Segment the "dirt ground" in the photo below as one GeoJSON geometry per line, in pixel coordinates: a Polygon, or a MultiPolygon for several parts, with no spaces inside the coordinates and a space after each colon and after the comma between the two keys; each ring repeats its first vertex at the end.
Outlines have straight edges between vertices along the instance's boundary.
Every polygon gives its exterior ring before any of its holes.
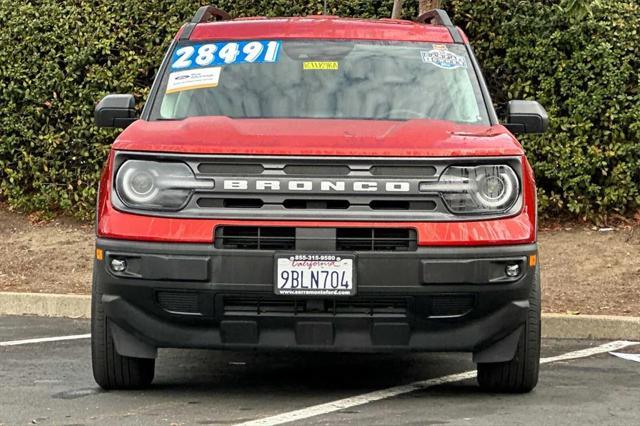
{"type": "MultiPolygon", "coordinates": [[[[640,227],[629,226],[607,230],[578,226],[555,226],[553,230],[545,230],[540,233],[540,257],[542,266],[543,308],[544,312],[583,314],[603,314],[640,316],[640,227]]],[[[92,226],[64,219],[43,223],[29,217],[9,212],[0,206],[0,291],[89,294],[94,237],[92,226]]]]}
{"type": "Polygon", "coordinates": [[[39,223],[31,218],[6,211],[4,208],[0,208],[0,291],[18,292],[90,294],[91,269],[93,257],[94,235],[93,226],[66,220],[61,220],[45,223],[39,223]]]}

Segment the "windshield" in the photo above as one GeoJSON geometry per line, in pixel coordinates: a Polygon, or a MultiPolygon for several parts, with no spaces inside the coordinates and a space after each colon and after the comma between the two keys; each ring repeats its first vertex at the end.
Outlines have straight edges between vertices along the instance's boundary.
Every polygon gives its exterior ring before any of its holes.
{"type": "Polygon", "coordinates": [[[412,43],[366,41],[294,40],[256,40],[252,41],[198,42],[177,45],[161,84],[158,99],[153,108],[151,119],[180,119],[197,116],[227,116],[233,118],[287,118],[392,120],[431,119],[473,124],[489,124],[479,85],[468,54],[463,46],[450,44],[412,43]]]}

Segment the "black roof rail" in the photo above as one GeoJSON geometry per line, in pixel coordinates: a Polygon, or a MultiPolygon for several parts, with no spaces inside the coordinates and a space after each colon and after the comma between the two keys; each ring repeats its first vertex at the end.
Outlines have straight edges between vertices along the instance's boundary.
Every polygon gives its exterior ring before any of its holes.
{"type": "Polygon", "coordinates": [[[444,26],[448,29],[454,42],[460,44],[464,44],[464,41],[458,30],[450,18],[448,14],[445,10],[441,9],[432,9],[420,15],[416,20],[418,23],[435,25],[444,26]]]}
{"type": "Polygon", "coordinates": [[[214,6],[201,6],[197,11],[185,28],[183,32],[180,37],[180,40],[188,40],[191,35],[197,24],[210,22],[214,17],[216,21],[224,21],[233,19],[231,15],[223,10],[218,8],[214,6]]]}

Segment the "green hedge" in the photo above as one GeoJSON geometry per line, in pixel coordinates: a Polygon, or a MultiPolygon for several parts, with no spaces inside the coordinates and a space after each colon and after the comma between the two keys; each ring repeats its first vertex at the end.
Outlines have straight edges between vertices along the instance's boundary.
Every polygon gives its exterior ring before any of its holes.
{"type": "MultiPolygon", "coordinates": [[[[134,93],[142,105],[154,73],[173,34],[203,1],[186,0],[160,1],[123,0],[114,1],[40,0],[26,1],[0,0],[0,194],[11,205],[20,209],[70,214],[89,219],[93,209],[99,172],[116,132],[96,129],[91,121],[94,104],[106,93],[134,93]]],[[[467,30],[484,67],[497,103],[513,98],[537,98],[551,111],[552,131],[544,137],[528,137],[523,140],[539,181],[541,206],[547,213],[568,212],[582,216],[595,217],[613,211],[627,214],[640,206],[640,96],[638,87],[640,8],[635,0],[614,0],[595,8],[593,16],[577,23],[568,18],[556,1],[484,0],[480,2],[453,0],[446,2],[457,22],[467,30]]],[[[323,0],[223,0],[217,4],[237,16],[262,15],[297,15],[321,12],[323,0]]],[[[389,17],[393,0],[328,0],[330,13],[346,16],[389,17]]],[[[405,17],[415,16],[417,1],[406,0],[405,17]]]]}
{"type": "Polygon", "coordinates": [[[629,213],[640,207],[640,3],[636,0],[613,0],[593,3],[593,15],[580,18],[566,14],[561,5],[575,2],[504,0],[485,0],[478,2],[457,0],[449,2],[456,20],[461,23],[474,45],[494,95],[494,102],[500,103],[510,99],[537,99],[548,109],[551,119],[551,130],[547,135],[523,138],[523,143],[536,172],[541,209],[549,214],[568,212],[576,216],[601,219],[609,213],[629,213]]]}

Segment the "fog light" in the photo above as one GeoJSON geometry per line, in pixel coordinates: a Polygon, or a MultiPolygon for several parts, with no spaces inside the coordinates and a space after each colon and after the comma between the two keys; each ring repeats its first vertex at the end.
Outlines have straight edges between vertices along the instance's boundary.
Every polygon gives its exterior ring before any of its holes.
{"type": "Polygon", "coordinates": [[[112,259],[111,262],[111,267],[114,272],[123,272],[127,269],[127,265],[125,260],[116,259],[112,259]]]}
{"type": "Polygon", "coordinates": [[[509,277],[518,277],[516,276],[520,275],[520,266],[517,264],[513,264],[515,265],[507,265],[506,268],[506,275],[509,277]]]}

